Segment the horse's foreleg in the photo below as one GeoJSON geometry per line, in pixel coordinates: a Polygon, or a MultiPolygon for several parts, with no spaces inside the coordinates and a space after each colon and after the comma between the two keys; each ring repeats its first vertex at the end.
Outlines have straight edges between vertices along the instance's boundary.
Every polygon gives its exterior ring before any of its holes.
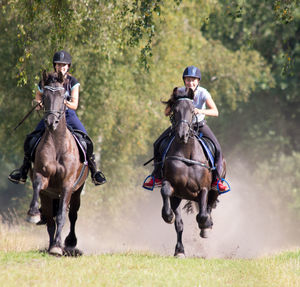
{"type": "Polygon", "coordinates": [[[210,219],[210,215],[207,211],[208,193],[208,189],[205,187],[201,189],[199,195],[199,202],[198,200],[199,208],[199,212],[196,218],[198,225],[201,230],[201,234],[200,232],[201,237],[206,237],[205,233],[205,229],[210,228],[212,225],[212,223],[210,219]]]}
{"type": "Polygon", "coordinates": [[[42,189],[43,183],[43,179],[41,175],[40,174],[36,174],[33,181],[33,195],[32,200],[30,204],[30,208],[27,214],[27,221],[32,223],[36,223],[40,221],[40,217],[39,206],[38,202],[40,190],[42,189]]]}
{"type": "Polygon", "coordinates": [[[172,210],[174,211],[175,217],[175,228],[177,235],[177,244],[176,244],[174,256],[182,258],[183,257],[185,257],[184,248],[182,241],[183,225],[183,223],[181,215],[181,211],[180,207],[181,199],[176,197],[172,197],[170,200],[172,210]]]}
{"type": "Polygon", "coordinates": [[[63,227],[65,223],[66,219],[67,208],[70,201],[71,193],[71,191],[64,188],[62,194],[61,199],[60,197],[58,212],[56,218],[56,223],[57,227],[55,236],[53,244],[49,252],[54,255],[63,255],[61,240],[61,235],[63,227]]]}
{"type": "Polygon", "coordinates": [[[208,200],[207,210],[209,214],[210,215],[211,215],[212,209],[217,207],[216,206],[218,201],[218,197],[219,195],[218,191],[216,191],[212,189],[209,191],[208,200]]]}
{"type": "Polygon", "coordinates": [[[161,192],[162,197],[163,201],[162,214],[162,218],[163,218],[165,222],[170,224],[174,223],[175,217],[173,212],[170,206],[170,197],[171,197],[173,193],[173,189],[170,183],[166,180],[164,180],[162,185],[161,192]]]}
{"type": "Polygon", "coordinates": [[[43,193],[40,194],[41,204],[41,211],[43,216],[47,223],[47,229],[49,237],[49,249],[47,250],[50,250],[50,247],[53,245],[55,232],[56,228],[56,224],[54,220],[54,209],[53,204],[54,206],[54,200],[43,193]]]}
{"type": "Polygon", "coordinates": [[[77,214],[80,207],[80,195],[82,188],[83,190],[83,184],[72,196],[70,202],[70,207],[68,217],[69,215],[70,227],[70,231],[68,235],[65,240],[65,247],[70,248],[75,248],[75,247],[77,244],[77,240],[75,232],[75,226],[77,219],[77,214]]]}
{"type": "Polygon", "coordinates": [[[47,229],[49,236],[49,250],[50,252],[50,248],[53,246],[54,242],[54,237],[56,228],[56,224],[54,219],[53,218],[49,218],[48,220],[47,218],[47,229]]]}

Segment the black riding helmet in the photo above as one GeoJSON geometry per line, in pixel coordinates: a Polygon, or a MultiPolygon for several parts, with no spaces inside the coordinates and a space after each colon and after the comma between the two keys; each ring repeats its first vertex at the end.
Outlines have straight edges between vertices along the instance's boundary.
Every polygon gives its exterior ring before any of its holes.
{"type": "Polygon", "coordinates": [[[197,67],[193,66],[190,66],[186,67],[183,73],[183,77],[182,75],[183,80],[183,82],[185,77],[189,77],[198,78],[200,82],[201,78],[201,73],[199,69],[197,67]]]}
{"type": "Polygon", "coordinates": [[[67,52],[63,50],[56,52],[53,57],[53,66],[55,70],[55,64],[58,63],[68,64],[70,68],[72,61],[71,55],[67,52]]]}

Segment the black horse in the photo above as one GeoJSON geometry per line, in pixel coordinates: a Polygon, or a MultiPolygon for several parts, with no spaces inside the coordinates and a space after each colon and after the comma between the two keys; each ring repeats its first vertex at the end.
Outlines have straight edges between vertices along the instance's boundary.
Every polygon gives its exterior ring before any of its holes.
{"type": "MultiPolygon", "coordinates": [[[[171,109],[173,116],[173,126],[175,133],[175,137],[166,155],[163,167],[163,178],[161,192],[163,201],[162,216],[164,221],[171,224],[175,221],[175,227],[177,234],[177,242],[174,255],[180,257],[184,256],[184,247],[182,243],[183,223],[181,215],[180,202],[184,199],[197,203],[199,210],[196,218],[199,227],[201,231],[200,236],[204,238],[207,237],[207,229],[212,227],[213,224],[211,216],[211,209],[215,206],[219,192],[211,189],[212,175],[212,170],[209,164],[202,147],[197,138],[193,125],[193,121],[195,116],[193,103],[194,93],[192,89],[187,90],[184,88],[175,88],[168,103],[171,109]]],[[[226,167],[224,161],[224,177],[226,167]]]]}
{"type": "Polygon", "coordinates": [[[48,73],[44,72],[42,84],[44,92],[43,95],[44,117],[46,129],[37,147],[35,154],[34,168],[31,172],[31,178],[33,186],[33,196],[28,214],[30,222],[35,222],[40,213],[38,206],[38,199],[40,196],[41,202],[41,211],[43,219],[47,222],[47,228],[49,236],[49,254],[63,255],[63,248],[61,240],[61,234],[65,222],[68,209],[69,209],[70,231],[65,240],[65,249],[74,253],[77,240],[75,233],[75,225],[80,204],[80,195],[84,185],[88,172],[87,163],[80,162],[80,156],[76,141],[71,133],[67,128],[65,114],[65,90],[63,86],[63,75],[60,73],[48,73]]]}

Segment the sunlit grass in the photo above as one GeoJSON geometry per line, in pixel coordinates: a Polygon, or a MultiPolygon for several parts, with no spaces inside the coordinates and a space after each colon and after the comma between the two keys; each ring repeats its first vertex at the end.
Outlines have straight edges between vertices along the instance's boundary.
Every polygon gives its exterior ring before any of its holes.
{"type": "Polygon", "coordinates": [[[94,286],[250,286],[272,286],[300,286],[300,249],[288,251],[283,251],[277,254],[253,259],[211,259],[195,258],[177,259],[171,256],[162,256],[144,252],[132,252],[95,255],[86,255],[74,258],[70,257],[57,258],[49,255],[44,251],[40,251],[41,247],[46,248],[41,244],[45,244],[47,237],[36,235],[45,233],[44,225],[39,232],[36,226],[32,227],[26,223],[19,225],[0,224],[0,286],[94,286]]]}
{"type": "Polygon", "coordinates": [[[247,260],[243,259],[209,259],[197,258],[179,259],[145,253],[134,253],[93,255],[77,258],[60,258],[52,257],[44,253],[34,252],[16,252],[0,253],[0,286],[129,286],[269,286],[300,286],[300,250],[296,251],[284,252],[278,255],[265,258],[247,260]]]}
{"type": "Polygon", "coordinates": [[[8,224],[9,223],[1,223],[1,215],[0,218],[0,252],[10,252],[12,251],[17,252],[33,250],[37,250],[41,248],[45,248],[45,237],[41,234],[45,232],[41,232],[40,228],[34,225],[31,225],[20,219],[14,218],[12,223],[8,224]]]}

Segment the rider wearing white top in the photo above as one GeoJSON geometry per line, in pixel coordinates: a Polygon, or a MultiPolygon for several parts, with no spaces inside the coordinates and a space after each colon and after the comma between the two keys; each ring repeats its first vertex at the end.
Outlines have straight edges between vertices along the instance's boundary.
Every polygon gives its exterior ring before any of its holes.
{"type": "MultiPolygon", "coordinates": [[[[194,92],[194,104],[195,108],[200,109],[206,109],[206,103],[208,99],[211,99],[211,95],[210,94],[205,88],[198,86],[194,92]]],[[[206,115],[202,113],[198,113],[196,116],[197,118],[197,122],[200,122],[204,120],[205,116],[206,115]]]]}
{"type": "MultiPolygon", "coordinates": [[[[182,76],[186,89],[191,88],[194,92],[194,112],[196,116],[198,125],[197,126],[199,133],[208,138],[214,143],[215,149],[215,163],[216,169],[213,173],[213,177],[212,188],[217,189],[224,191],[228,188],[219,180],[223,171],[223,158],[220,144],[214,134],[204,120],[206,115],[217,117],[219,114],[217,107],[208,91],[199,85],[201,78],[201,72],[196,66],[188,66],[184,71],[182,76]]],[[[144,187],[149,188],[152,186],[160,186],[162,182],[162,171],[161,156],[159,152],[159,147],[165,137],[170,137],[171,131],[170,127],[154,142],[154,165],[155,167],[152,173],[153,178],[150,178],[149,181],[144,182],[144,187]]],[[[171,115],[171,107],[167,105],[165,112],[166,117],[171,115]]]]}

